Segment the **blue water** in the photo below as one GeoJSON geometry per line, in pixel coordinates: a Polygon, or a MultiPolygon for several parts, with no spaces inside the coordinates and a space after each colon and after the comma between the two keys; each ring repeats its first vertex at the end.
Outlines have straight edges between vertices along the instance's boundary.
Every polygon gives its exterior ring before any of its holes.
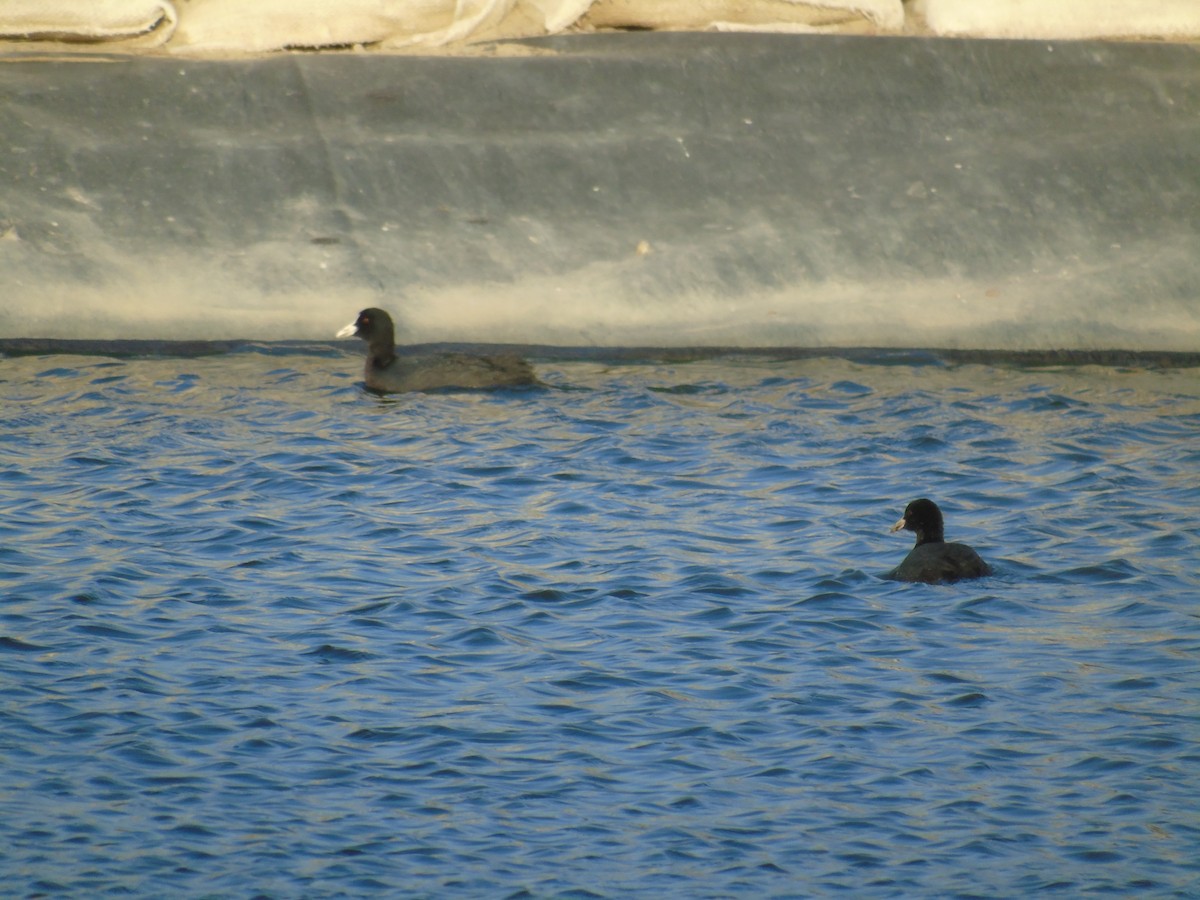
{"type": "Polygon", "coordinates": [[[921,357],[881,360],[721,358],[674,365],[541,362],[545,391],[376,398],[361,391],[358,354],[257,351],[198,359],[15,358],[0,360],[0,867],[4,896],[855,897],[1200,896],[1200,372],[1089,367],[1045,369],[940,364],[921,357]],[[907,501],[924,494],[944,505],[948,538],[971,542],[999,574],[949,588],[881,581],[912,541],[887,532],[907,501]]]}

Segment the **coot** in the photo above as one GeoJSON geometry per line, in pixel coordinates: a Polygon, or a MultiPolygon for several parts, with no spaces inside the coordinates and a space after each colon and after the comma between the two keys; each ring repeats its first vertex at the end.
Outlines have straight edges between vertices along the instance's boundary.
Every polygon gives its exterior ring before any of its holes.
{"type": "Polygon", "coordinates": [[[883,576],[890,580],[939,584],[983,577],[992,574],[992,570],[971,547],[963,543],[945,542],[942,513],[936,503],[922,497],[908,504],[901,519],[891,528],[893,532],[903,529],[916,532],[916,544],[899,566],[883,576]]]}
{"type": "Polygon", "coordinates": [[[367,354],[364,372],[367,388],[378,393],[392,393],[449,389],[486,389],[535,385],[539,383],[529,362],[513,355],[481,356],[459,353],[448,353],[402,358],[397,355],[394,340],[394,326],[390,315],[382,309],[369,308],[361,311],[355,321],[339,331],[336,336],[340,338],[356,335],[367,342],[367,354]]]}

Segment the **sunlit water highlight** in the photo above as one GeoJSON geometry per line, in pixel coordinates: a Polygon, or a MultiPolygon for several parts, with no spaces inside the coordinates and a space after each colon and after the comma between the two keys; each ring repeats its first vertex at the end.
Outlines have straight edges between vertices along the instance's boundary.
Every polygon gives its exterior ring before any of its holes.
{"type": "Polygon", "coordinates": [[[358,355],[242,353],[204,359],[117,360],[64,356],[0,360],[0,711],[0,854],[6,895],[611,897],[1065,895],[1195,896],[1200,886],[1200,379],[1196,370],[1028,369],[896,361],[718,359],[677,365],[541,362],[544,391],[376,398],[361,391],[358,355]],[[881,581],[912,542],[886,533],[906,501],[925,494],[944,505],[948,537],[973,543],[999,574],[952,588],[881,581]]]}

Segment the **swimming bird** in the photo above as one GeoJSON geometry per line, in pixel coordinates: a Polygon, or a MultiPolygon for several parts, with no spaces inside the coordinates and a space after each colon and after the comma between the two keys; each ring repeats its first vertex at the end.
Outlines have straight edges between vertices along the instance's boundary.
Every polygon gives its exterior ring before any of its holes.
{"type": "Polygon", "coordinates": [[[483,356],[461,353],[448,353],[402,358],[396,354],[393,320],[385,310],[375,308],[361,310],[355,321],[340,330],[335,337],[358,336],[367,342],[367,352],[364,374],[367,388],[378,393],[390,393],[455,389],[486,389],[527,386],[540,384],[529,362],[514,355],[483,356]]]}
{"type": "Polygon", "coordinates": [[[923,497],[908,504],[901,519],[891,529],[892,533],[902,529],[916,532],[916,544],[899,566],[883,576],[889,580],[934,584],[949,583],[992,575],[992,570],[971,547],[963,543],[945,542],[943,516],[937,504],[923,497]]]}

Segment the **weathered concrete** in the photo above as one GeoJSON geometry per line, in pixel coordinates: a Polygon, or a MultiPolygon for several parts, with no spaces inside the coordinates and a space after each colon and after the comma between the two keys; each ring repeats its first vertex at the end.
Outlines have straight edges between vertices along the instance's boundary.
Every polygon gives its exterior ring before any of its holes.
{"type": "Polygon", "coordinates": [[[399,314],[409,339],[596,345],[850,346],[1193,351],[1200,347],[1200,50],[1188,45],[1018,42],[764,35],[628,34],[546,39],[524,45],[530,52],[488,58],[302,54],[233,61],[184,61],[156,58],[0,62],[0,338],[307,339],[327,337],[364,305],[386,306],[399,314]]]}

